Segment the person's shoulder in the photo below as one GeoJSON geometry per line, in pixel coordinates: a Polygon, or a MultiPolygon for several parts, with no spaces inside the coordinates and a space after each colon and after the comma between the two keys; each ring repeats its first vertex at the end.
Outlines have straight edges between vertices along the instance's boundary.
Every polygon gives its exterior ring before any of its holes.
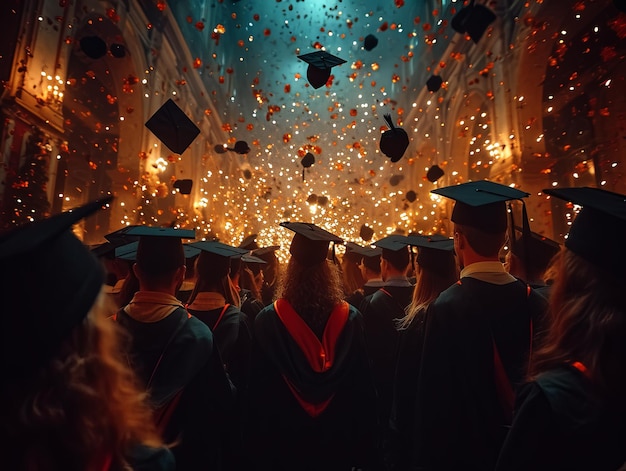
{"type": "Polygon", "coordinates": [[[213,348],[213,335],[209,327],[200,320],[193,316],[189,315],[185,312],[185,314],[188,318],[181,330],[181,337],[186,345],[187,348],[193,348],[202,349],[211,352],[213,348]]]}

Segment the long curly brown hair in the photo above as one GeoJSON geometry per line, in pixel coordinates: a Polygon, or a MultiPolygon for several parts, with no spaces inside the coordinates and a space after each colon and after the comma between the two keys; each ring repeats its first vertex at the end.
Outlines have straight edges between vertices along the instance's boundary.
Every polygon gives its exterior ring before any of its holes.
{"type": "Polygon", "coordinates": [[[0,400],[3,410],[0,426],[0,446],[3,463],[10,469],[38,470],[100,471],[104,463],[110,458],[117,468],[130,469],[125,457],[133,446],[140,443],[151,446],[162,446],[161,441],[153,424],[152,416],[133,374],[120,354],[119,341],[120,332],[116,323],[107,318],[113,312],[110,300],[101,294],[82,323],[75,327],[54,358],[36,372],[26,378],[11,382],[0,388],[0,400]]]}
{"type": "Polygon", "coordinates": [[[279,287],[279,297],[286,299],[312,330],[321,337],[327,320],[334,307],[343,301],[344,295],[341,276],[337,266],[326,260],[312,266],[306,266],[299,263],[293,256],[287,266],[279,287]]]}
{"type": "Polygon", "coordinates": [[[624,280],[604,271],[567,249],[563,249],[554,260],[556,275],[550,296],[549,319],[549,328],[543,345],[533,357],[531,365],[531,379],[543,372],[576,361],[582,362],[587,368],[593,382],[606,397],[612,397],[622,401],[626,390],[626,297],[623,292],[624,280]]]}

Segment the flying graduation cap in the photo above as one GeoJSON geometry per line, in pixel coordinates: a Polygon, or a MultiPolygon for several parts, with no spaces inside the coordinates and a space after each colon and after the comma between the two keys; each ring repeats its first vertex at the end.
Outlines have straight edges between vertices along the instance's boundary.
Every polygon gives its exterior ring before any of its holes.
{"type": "Polygon", "coordinates": [[[471,0],[468,5],[460,9],[452,19],[450,24],[453,29],[460,33],[467,33],[474,43],[478,43],[490,24],[495,21],[496,17],[494,12],[484,5],[475,3],[475,0],[471,0]]]}
{"type": "Polygon", "coordinates": [[[504,185],[486,180],[479,180],[432,190],[430,192],[455,200],[455,203],[451,218],[453,223],[469,226],[485,232],[495,234],[506,231],[508,226],[507,216],[506,201],[515,200],[522,201],[523,207],[523,223],[526,228],[528,224],[525,205],[523,200],[529,193],[504,185]]]}
{"type": "Polygon", "coordinates": [[[172,99],[168,99],[152,116],[144,125],[173,152],[181,155],[190,145],[200,132],[199,128],[194,124],[172,99]]]}
{"type": "Polygon", "coordinates": [[[579,187],[577,188],[556,188],[544,189],[543,192],[554,197],[582,206],[582,208],[572,223],[569,234],[565,242],[565,247],[583,258],[592,264],[608,271],[611,275],[621,279],[626,278],[626,251],[623,246],[626,239],[626,195],[616,193],[592,187],[579,187]]]}
{"type": "Polygon", "coordinates": [[[179,179],[181,180],[177,180],[173,183],[173,187],[179,190],[180,193],[183,194],[187,195],[191,193],[191,191],[193,184],[193,180],[189,179],[179,179]]]}
{"type": "Polygon", "coordinates": [[[309,65],[307,69],[307,78],[312,87],[316,89],[326,84],[330,75],[332,67],[340,65],[347,61],[335,56],[325,51],[320,50],[310,53],[297,56],[300,59],[308,63],[309,65]]]}

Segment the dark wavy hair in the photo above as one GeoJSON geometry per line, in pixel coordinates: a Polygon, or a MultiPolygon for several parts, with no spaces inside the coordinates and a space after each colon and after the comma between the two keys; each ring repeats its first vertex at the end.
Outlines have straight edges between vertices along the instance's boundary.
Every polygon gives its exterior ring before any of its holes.
{"type": "Polygon", "coordinates": [[[322,333],[327,320],[334,307],[343,301],[344,295],[341,276],[338,267],[333,263],[326,260],[312,266],[306,266],[299,263],[295,258],[291,257],[281,281],[278,292],[280,298],[285,298],[315,333],[322,333]]]}
{"type": "Polygon", "coordinates": [[[125,457],[133,446],[140,443],[152,446],[161,446],[161,441],[155,429],[152,414],[146,403],[146,398],[121,353],[118,337],[122,335],[117,324],[107,317],[114,311],[102,293],[83,322],[75,327],[56,355],[37,371],[25,378],[11,382],[0,388],[0,403],[3,410],[0,425],[0,450],[5,468],[44,471],[61,469],[69,471],[101,470],[104,462],[110,459],[118,469],[130,469],[125,457]]]}
{"type": "Polygon", "coordinates": [[[549,328],[542,347],[536,352],[531,361],[531,379],[543,372],[576,361],[582,362],[587,368],[592,381],[603,395],[623,401],[623,396],[626,392],[626,297],[623,292],[624,288],[624,277],[618,278],[608,273],[567,249],[563,249],[554,259],[554,266],[557,275],[551,290],[549,313],[549,328]]]}

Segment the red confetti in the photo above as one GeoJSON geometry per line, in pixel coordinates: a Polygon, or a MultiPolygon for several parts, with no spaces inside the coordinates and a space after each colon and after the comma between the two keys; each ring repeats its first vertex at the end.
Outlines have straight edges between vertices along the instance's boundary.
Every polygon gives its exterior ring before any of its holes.
{"type": "Polygon", "coordinates": [[[285,143],[287,143],[291,140],[291,136],[292,137],[290,133],[285,133],[283,136],[283,142],[285,143]]]}
{"type": "Polygon", "coordinates": [[[111,8],[110,8],[106,10],[107,17],[114,23],[118,23],[120,21],[120,17],[117,13],[115,9],[111,8]]]}
{"type": "Polygon", "coordinates": [[[202,32],[204,30],[205,26],[203,22],[202,21],[198,21],[197,23],[196,21],[195,27],[198,31],[202,32]]]}
{"type": "Polygon", "coordinates": [[[386,31],[388,28],[388,22],[385,22],[379,27],[379,31],[386,31]]]}
{"type": "Polygon", "coordinates": [[[404,0],[394,0],[395,6],[398,8],[403,7],[405,4],[404,0]]]}
{"type": "Polygon", "coordinates": [[[271,30],[269,28],[265,28],[264,31],[264,36],[266,36],[266,37],[271,35],[271,30]]]}
{"type": "Polygon", "coordinates": [[[284,87],[284,92],[286,93],[290,93],[291,89],[291,85],[290,84],[286,84],[284,87]]]}
{"type": "Polygon", "coordinates": [[[200,68],[202,65],[202,60],[200,58],[196,58],[193,63],[193,68],[196,69],[200,68]]]}
{"type": "Polygon", "coordinates": [[[255,14],[254,13],[253,18],[255,21],[259,21],[260,17],[260,15],[259,14],[255,14]]]}
{"type": "Polygon", "coordinates": [[[165,10],[166,6],[166,1],[164,0],[158,0],[156,4],[158,10],[162,12],[163,11],[165,10]]]}

